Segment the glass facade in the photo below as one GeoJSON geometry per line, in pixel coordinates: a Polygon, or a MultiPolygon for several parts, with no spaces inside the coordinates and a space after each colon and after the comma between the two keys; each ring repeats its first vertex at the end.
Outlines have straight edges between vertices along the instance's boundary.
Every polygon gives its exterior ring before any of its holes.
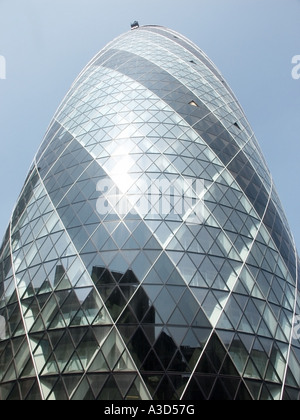
{"type": "Polygon", "coordinates": [[[255,137],[237,100],[215,66],[199,48],[178,33],[159,26],[142,26],[124,34],[106,46],[87,66],[77,78],[54,116],[32,165],[12,215],[0,252],[0,400],[128,400],[201,399],[258,400],[300,399],[300,343],[293,327],[300,311],[297,251],[270,174],[255,137]],[[195,187],[201,179],[201,191],[195,187]]]}

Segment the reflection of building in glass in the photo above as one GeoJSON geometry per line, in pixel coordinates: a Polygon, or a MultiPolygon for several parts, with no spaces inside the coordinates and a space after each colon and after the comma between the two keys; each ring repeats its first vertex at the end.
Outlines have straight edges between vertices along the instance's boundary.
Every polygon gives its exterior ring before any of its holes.
{"type": "Polygon", "coordinates": [[[0,400],[24,399],[112,399],[299,399],[300,383],[300,342],[292,339],[294,316],[300,313],[299,305],[297,252],[270,175],[254,135],[235,97],[213,64],[202,51],[182,36],[166,28],[154,26],[137,27],[133,30],[119,37],[100,52],[82,72],[61,104],[37,154],[15,208],[0,251],[0,400]],[[114,207],[102,196],[106,182],[114,188],[114,207]],[[154,183],[168,186],[168,203],[161,188],[151,195],[150,186],[154,183]],[[200,179],[205,187],[204,205],[194,187],[200,179]]]}

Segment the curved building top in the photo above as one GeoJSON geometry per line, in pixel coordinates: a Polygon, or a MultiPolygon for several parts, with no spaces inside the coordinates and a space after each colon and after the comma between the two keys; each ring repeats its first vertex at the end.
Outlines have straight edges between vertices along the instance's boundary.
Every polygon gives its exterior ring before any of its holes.
{"type": "Polygon", "coordinates": [[[225,167],[224,172],[231,175],[248,198],[267,229],[279,250],[291,274],[295,279],[296,269],[296,251],[292,235],[268,167],[255,136],[239,103],[221,74],[205,53],[189,40],[177,32],[161,26],[151,25],[139,26],[134,29],[116,38],[97,54],[76,79],[72,88],[58,110],[59,114],[74,91],[92,74],[108,69],[129,78],[156,95],[190,125],[196,134],[202,138],[215,156],[225,167]],[[191,112],[191,103],[194,107],[191,112]]]}

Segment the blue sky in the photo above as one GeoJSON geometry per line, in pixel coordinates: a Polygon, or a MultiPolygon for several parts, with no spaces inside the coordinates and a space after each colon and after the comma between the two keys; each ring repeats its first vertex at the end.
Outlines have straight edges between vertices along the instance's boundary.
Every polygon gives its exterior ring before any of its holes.
{"type": "Polygon", "coordinates": [[[0,0],[0,57],[4,57],[6,62],[6,80],[0,80],[0,191],[1,195],[0,218],[0,237],[4,234],[13,208],[27,174],[28,169],[54,113],[76,76],[93,56],[112,39],[130,29],[130,23],[137,19],[142,24],[156,24],[169,27],[188,37],[207,53],[221,71],[238,98],[261,146],[272,173],[299,250],[300,248],[300,226],[299,222],[300,204],[299,186],[300,126],[300,80],[292,79],[292,58],[300,53],[300,0],[113,0],[107,1],[99,0],[0,0]]]}

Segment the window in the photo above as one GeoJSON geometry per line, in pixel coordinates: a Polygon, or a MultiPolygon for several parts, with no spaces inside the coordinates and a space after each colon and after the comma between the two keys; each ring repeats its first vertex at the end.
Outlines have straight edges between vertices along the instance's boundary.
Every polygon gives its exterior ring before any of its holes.
{"type": "Polygon", "coordinates": [[[189,102],[189,105],[196,107],[199,107],[199,105],[193,100],[189,102]]]}

